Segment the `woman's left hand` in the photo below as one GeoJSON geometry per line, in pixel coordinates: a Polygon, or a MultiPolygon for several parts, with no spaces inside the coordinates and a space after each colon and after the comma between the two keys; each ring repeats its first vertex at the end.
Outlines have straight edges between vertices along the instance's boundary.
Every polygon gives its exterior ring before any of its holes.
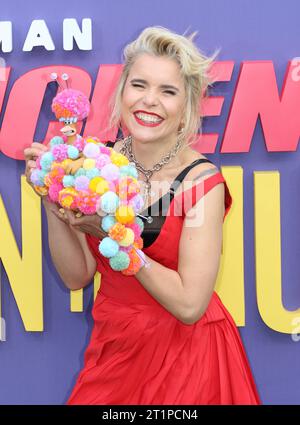
{"type": "Polygon", "coordinates": [[[57,217],[63,221],[68,224],[75,230],[81,231],[81,232],[90,234],[95,237],[99,239],[103,239],[105,237],[109,235],[101,229],[101,224],[102,218],[98,214],[90,215],[82,215],[81,217],[77,217],[73,211],[66,209],[61,208],[60,210],[56,211],[52,211],[57,217]]]}

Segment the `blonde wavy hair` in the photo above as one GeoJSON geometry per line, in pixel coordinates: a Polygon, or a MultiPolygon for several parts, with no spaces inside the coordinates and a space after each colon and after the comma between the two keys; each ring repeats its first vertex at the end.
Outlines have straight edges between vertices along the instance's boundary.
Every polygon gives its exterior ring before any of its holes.
{"type": "Polygon", "coordinates": [[[201,132],[202,126],[202,113],[201,102],[206,96],[208,87],[212,85],[214,81],[209,75],[209,70],[212,64],[219,52],[219,50],[209,57],[204,55],[192,41],[197,34],[197,30],[188,36],[180,35],[161,26],[146,27],[136,39],[125,47],[123,52],[124,64],[120,78],[110,103],[111,113],[109,123],[110,127],[120,127],[121,123],[121,100],[125,85],[131,68],[138,56],[145,53],[156,56],[164,56],[168,58],[175,59],[180,66],[181,74],[184,80],[185,90],[184,127],[181,134],[185,145],[192,144],[196,138],[198,130],[201,132]]]}

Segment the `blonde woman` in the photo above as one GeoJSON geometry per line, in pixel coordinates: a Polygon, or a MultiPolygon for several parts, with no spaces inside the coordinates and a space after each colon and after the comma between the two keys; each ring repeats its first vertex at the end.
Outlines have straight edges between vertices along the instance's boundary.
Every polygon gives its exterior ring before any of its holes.
{"type": "MultiPolygon", "coordinates": [[[[97,248],[100,240],[107,234],[101,229],[100,216],[76,218],[71,212],[60,213],[57,207],[43,199],[48,221],[50,251],[54,264],[67,287],[74,290],[88,286],[97,269],[101,274],[101,285],[92,310],[94,325],[90,341],[85,353],[84,364],[67,403],[74,404],[261,404],[236,324],[214,290],[221,256],[223,221],[230,208],[232,200],[224,178],[215,165],[191,146],[201,123],[199,105],[210,82],[208,72],[214,57],[205,57],[194,44],[192,36],[179,35],[162,27],[148,27],[125,50],[123,71],[113,99],[111,125],[121,125],[124,137],[109,145],[129,158],[137,167],[145,198],[145,208],[140,217],[144,224],[143,232],[145,263],[135,276],[127,276],[112,270],[107,259],[101,256],[97,248]]],[[[27,160],[26,175],[35,165],[34,158],[43,146],[34,144],[24,152],[27,160]]]]}

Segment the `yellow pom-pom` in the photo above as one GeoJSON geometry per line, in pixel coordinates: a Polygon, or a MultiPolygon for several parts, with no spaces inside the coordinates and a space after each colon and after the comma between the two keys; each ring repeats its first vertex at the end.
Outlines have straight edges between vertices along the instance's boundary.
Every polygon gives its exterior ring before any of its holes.
{"type": "Polygon", "coordinates": [[[95,160],[91,158],[86,158],[88,159],[85,159],[83,163],[83,167],[85,170],[89,170],[93,168],[95,168],[95,164],[96,164],[95,160]]]}
{"type": "Polygon", "coordinates": [[[63,207],[66,208],[70,209],[72,204],[74,200],[72,196],[68,195],[63,198],[62,203],[63,207]]]}
{"type": "Polygon", "coordinates": [[[74,207],[75,203],[75,199],[78,194],[77,190],[71,187],[67,187],[69,188],[65,188],[59,192],[59,201],[60,205],[64,208],[71,209],[74,207]]]}
{"type": "Polygon", "coordinates": [[[97,193],[101,195],[107,191],[108,189],[109,191],[109,186],[108,182],[102,177],[99,176],[92,178],[90,182],[89,187],[91,190],[92,191],[97,193]]]}
{"type": "Polygon", "coordinates": [[[61,165],[63,164],[58,162],[53,162],[51,165],[51,170],[52,170],[59,167],[61,168],[65,168],[61,165]]]}
{"type": "Polygon", "coordinates": [[[118,207],[116,211],[115,216],[117,220],[118,221],[123,224],[130,223],[132,223],[134,220],[135,214],[133,208],[130,206],[124,205],[122,205],[118,207]]]}
{"type": "Polygon", "coordinates": [[[48,187],[44,186],[44,187],[34,185],[34,188],[37,193],[42,196],[46,196],[48,193],[48,187]]]}
{"type": "Polygon", "coordinates": [[[67,165],[68,165],[73,162],[72,160],[68,158],[68,159],[63,160],[60,164],[61,167],[65,169],[66,169],[67,165]]]}
{"type": "Polygon", "coordinates": [[[95,137],[89,137],[86,139],[86,143],[92,143],[97,144],[99,143],[99,139],[95,137]]]}
{"type": "Polygon", "coordinates": [[[117,152],[112,149],[111,155],[110,158],[112,163],[120,167],[129,164],[129,161],[127,157],[122,154],[117,152]]]}
{"type": "Polygon", "coordinates": [[[98,182],[96,189],[96,193],[101,195],[108,191],[110,188],[108,183],[105,179],[102,181],[98,182]]]}
{"type": "Polygon", "coordinates": [[[119,245],[122,246],[126,247],[132,244],[133,244],[135,235],[134,234],[133,230],[129,228],[126,229],[126,234],[124,238],[123,239],[119,241],[119,245]]]}

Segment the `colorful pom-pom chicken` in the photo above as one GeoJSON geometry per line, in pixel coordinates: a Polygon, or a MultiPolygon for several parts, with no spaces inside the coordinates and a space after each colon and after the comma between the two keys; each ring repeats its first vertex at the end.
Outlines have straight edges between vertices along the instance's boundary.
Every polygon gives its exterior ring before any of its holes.
{"type": "Polygon", "coordinates": [[[99,252],[107,258],[112,269],[127,275],[135,274],[141,266],[143,261],[143,242],[141,235],[144,225],[141,219],[137,217],[144,207],[144,202],[140,192],[140,185],[138,179],[138,174],[134,164],[130,164],[128,158],[102,143],[95,137],[84,138],[78,134],[76,126],[77,122],[87,117],[90,107],[89,101],[85,95],[77,90],[65,89],[54,98],[52,104],[52,109],[59,121],[63,122],[64,126],[61,130],[63,136],[55,136],[50,141],[49,150],[41,154],[36,161],[37,167],[32,172],[30,177],[36,191],[53,202],[59,204],[62,208],[74,211],[77,216],[84,214],[89,215],[97,214],[102,217],[101,228],[108,234],[99,244],[99,252]]]}

